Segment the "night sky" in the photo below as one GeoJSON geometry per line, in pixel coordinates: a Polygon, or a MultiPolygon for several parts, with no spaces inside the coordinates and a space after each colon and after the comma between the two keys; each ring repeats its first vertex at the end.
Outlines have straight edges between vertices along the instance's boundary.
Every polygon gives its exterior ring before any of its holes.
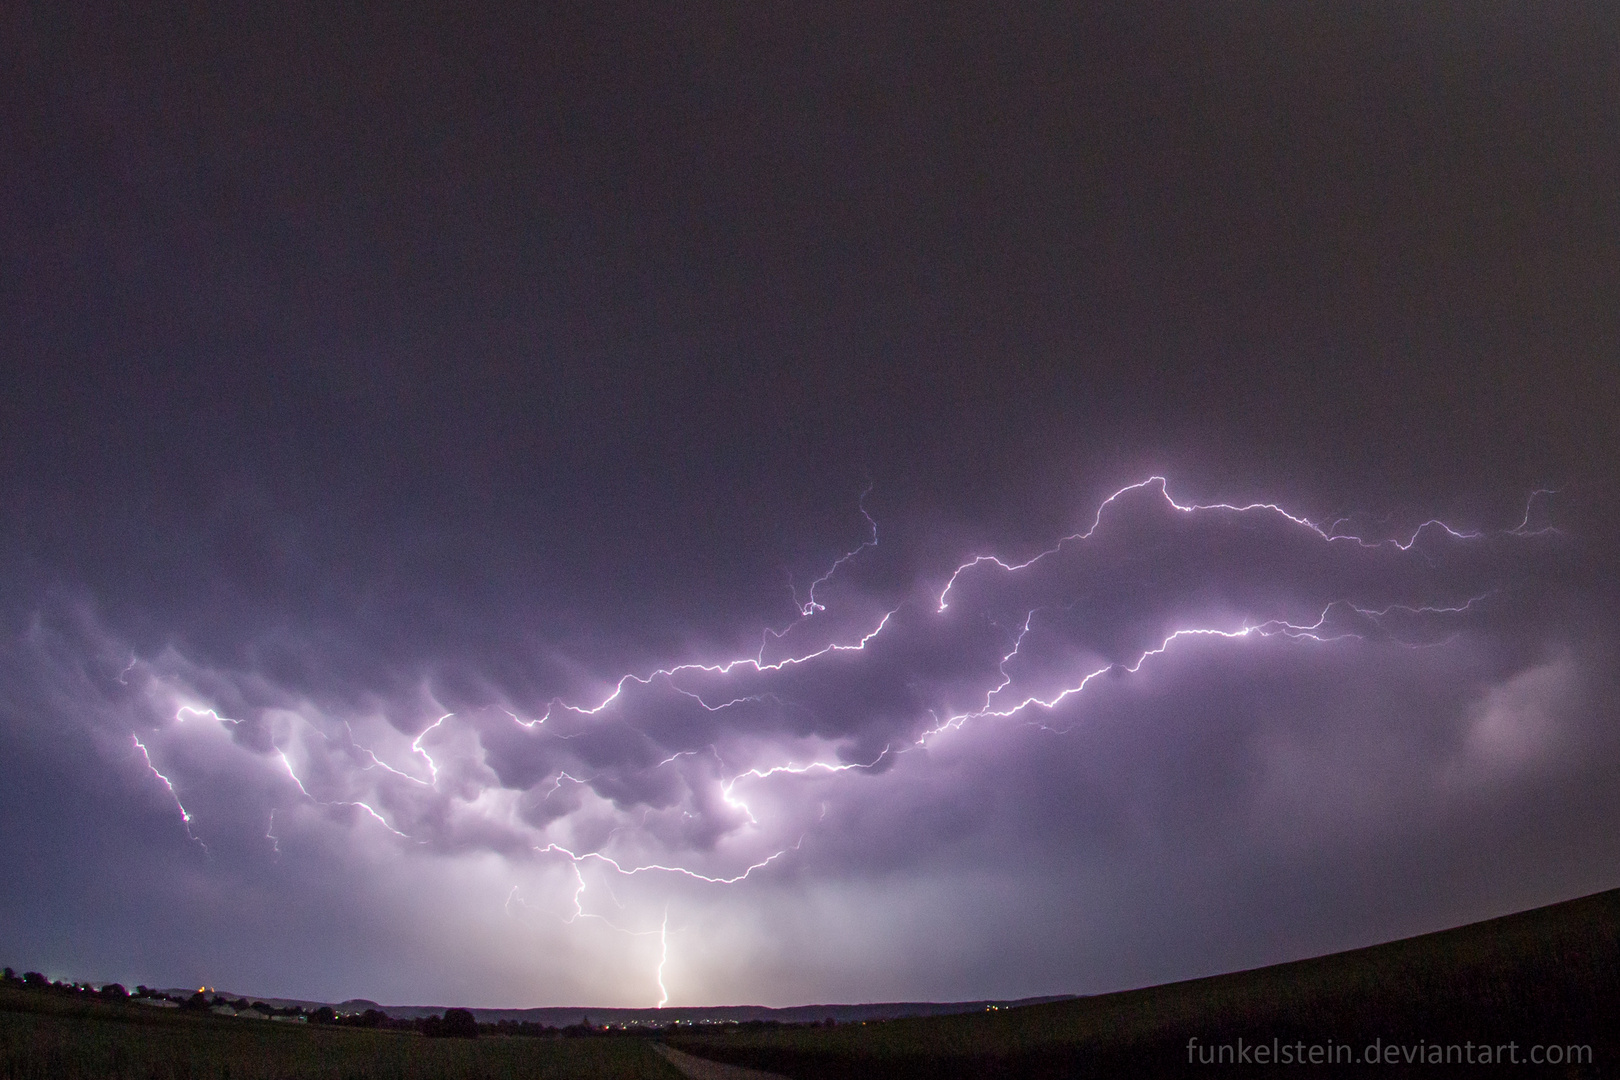
{"type": "Polygon", "coordinates": [[[1620,885],[1620,10],[1611,4],[753,5],[376,5],[11,5],[0,32],[0,962],[57,976],[313,998],[517,1007],[965,999],[1105,991],[1361,946],[1620,885]]]}

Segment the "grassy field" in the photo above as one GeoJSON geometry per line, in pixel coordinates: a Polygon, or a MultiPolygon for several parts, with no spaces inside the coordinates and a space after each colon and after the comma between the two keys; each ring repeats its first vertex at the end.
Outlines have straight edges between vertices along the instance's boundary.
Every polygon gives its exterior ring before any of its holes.
{"type": "MultiPolygon", "coordinates": [[[[1188,1039],[1210,1048],[1237,1041],[1348,1045],[1359,1055],[1372,1040],[1405,1046],[1461,1043],[1591,1047],[1589,1063],[1552,1069],[1392,1064],[1306,1067],[1308,1075],[1440,1076],[1503,1073],[1579,1077],[1620,1075],[1620,890],[1491,921],[1365,949],[1245,972],[1107,995],[990,1012],[822,1027],[723,1027],[669,1038],[670,1044],[700,1056],[780,1073],[800,1080],[1145,1077],[1210,1073],[1226,1076],[1298,1072],[1298,1067],[1189,1064],[1188,1039]]],[[[0,1080],[539,1080],[679,1077],[646,1037],[430,1039],[408,1032],[292,1024],[209,1016],[0,985],[0,1080]]]]}
{"type": "MultiPolygon", "coordinates": [[[[1189,1038],[1209,1047],[1243,1041],[1349,1045],[1358,1056],[1374,1038],[1385,1044],[1517,1043],[1525,1054],[1531,1045],[1591,1045],[1592,1066],[1551,1070],[1561,1076],[1620,1076],[1620,894],[1619,890],[1512,916],[1370,948],[1234,974],[1100,996],[993,1012],[816,1028],[743,1029],[671,1039],[671,1044],[694,1054],[810,1080],[872,1078],[1160,1076],[1202,1072],[1228,1076],[1301,1071],[1294,1066],[1189,1065],[1189,1038]]],[[[1310,1075],[1447,1075],[1445,1066],[1399,1064],[1347,1067],[1309,1066],[1310,1075]]],[[[1480,1076],[1481,1065],[1464,1066],[1450,1071],[1480,1076]]],[[[1538,1075],[1538,1070],[1522,1065],[1509,1071],[1538,1075]]]]}
{"type": "Polygon", "coordinates": [[[625,1037],[563,1039],[504,1038],[428,1039],[412,1033],[272,1023],[267,1021],[191,1015],[130,1004],[110,1004],[0,987],[0,1078],[7,1080],[610,1080],[679,1080],[680,1075],[653,1051],[648,1039],[625,1037]]]}

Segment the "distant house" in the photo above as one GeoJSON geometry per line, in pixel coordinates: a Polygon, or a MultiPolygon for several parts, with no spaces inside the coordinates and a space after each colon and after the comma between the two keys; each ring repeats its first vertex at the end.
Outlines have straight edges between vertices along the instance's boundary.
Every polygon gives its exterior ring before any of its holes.
{"type": "Polygon", "coordinates": [[[300,1014],[295,1014],[291,1015],[273,1015],[268,1018],[272,1021],[279,1022],[307,1023],[307,1016],[300,1014]]]}
{"type": "Polygon", "coordinates": [[[236,1010],[232,1007],[228,1005],[216,1005],[211,1007],[209,1011],[214,1015],[235,1017],[234,1016],[238,1015],[236,1010]]]}
{"type": "Polygon", "coordinates": [[[155,1007],[164,1008],[178,1008],[179,1004],[173,1001],[164,999],[145,997],[137,997],[130,1000],[138,1004],[155,1007]]]}
{"type": "Polygon", "coordinates": [[[238,1010],[235,1014],[238,1018],[253,1019],[268,1019],[269,1015],[251,1007],[243,1010],[238,1010]]]}

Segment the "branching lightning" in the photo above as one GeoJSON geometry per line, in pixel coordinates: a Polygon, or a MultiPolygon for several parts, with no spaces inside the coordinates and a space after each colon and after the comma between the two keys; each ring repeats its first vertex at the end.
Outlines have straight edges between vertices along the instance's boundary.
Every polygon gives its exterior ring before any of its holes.
{"type": "MultiPolygon", "coordinates": [[[[886,612],[872,629],[851,642],[834,642],[812,652],[771,662],[764,661],[760,654],[712,664],[688,663],[658,669],[646,675],[626,674],[618,679],[612,692],[593,706],[575,705],[559,701],[553,702],[542,717],[523,725],[530,728],[551,719],[555,708],[584,717],[596,716],[616,702],[630,685],[648,686],[659,680],[667,680],[684,673],[696,673],[725,676],[740,668],[763,674],[809,663],[827,655],[863,651],[871,640],[879,636],[900,607],[896,606],[886,612]]],[[[671,683],[671,688],[697,701],[708,711],[719,712],[750,698],[741,698],[714,705],[706,704],[699,695],[683,690],[671,683]]],[[[452,714],[448,714],[429,728],[436,727],[452,714]]]]}
{"type": "MultiPolygon", "coordinates": [[[[1259,502],[1242,505],[1227,503],[1179,504],[1168,493],[1166,477],[1155,475],[1119,489],[1101,502],[1090,526],[1084,531],[1066,536],[1031,558],[1020,563],[1009,563],[993,555],[976,555],[958,566],[939,595],[939,611],[947,609],[949,595],[959,576],[986,562],[1008,572],[1021,571],[1055,554],[1068,544],[1090,540],[1101,527],[1105,511],[1125,494],[1146,488],[1156,487],[1166,504],[1175,511],[1190,515],[1204,512],[1242,514],[1257,512],[1273,514],[1314,533],[1326,542],[1349,542],[1365,548],[1393,547],[1402,551],[1409,551],[1426,530],[1437,529],[1457,540],[1478,540],[1488,535],[1481,530],[1459,530],[1438,519],[1429,519],[1413,529],[1406,540],[1390,539],[1372,541],[1353,534],[1337,532],[1337,527],[1348,519],[1342,518],[1325,528],[1302,515],[1291,513],[1277,504],[1259,502]]],[[[1559,532],[1552,528],[1527,530],[1532,504],[1537,496],[1556,493],[1551,489],[1538,489],[1528,498],[1523,522],[1513,529],[1503,531],[1504,535],[1525,536],[1559,532]]]]}
{"type": "Polygon", "coordinates": [[[438,778],[438,767],[436,763],[421,745],[423,738],[441,725],[455,713],[451,712],[443,715],[417,735],[411,745],[412,751],[422,757],[429,767],[432,779],[430,785],[436,785],[438,778]]]}
{"type": "Polygon", "coordinates": [[[831,774],[855,770],[872,770],[892,752],[893,747],[886,747],[870,762],[833,763],[813,762],[804,765],[790,764],[772,766],[766,769],[752,768],[720,782],[720,790],[723,801],[744,813],[754,825],[758,823],[747,803],[733,794],[734,784],[743,779],[766,779],[777,774],[806,775],[813,772],[823,772],[831,774]]]}
{"type": "Polygon", "coordinates": [[[366,813],[390,832],[403,839],[413,839],[409,834],[402,832],[389,823],[381,813],[364,801],[354,800],[322,800],[312,794],[297,775],[284,750],[277,750],[277,755],[289,776],[302,794],[312,802],[322,806],[346,806],[358,808],[366,813]]]}
{"type": "MultiPolygon", "coordinates": [[[[1559,533],[1552,525],[1531,527],[1537,500],[1554,493],[1542,488],[1530,493],[1519,525],[1496,531],[1455,527],[1436,518],[1383,540],[1344,530],[1348,517],[1325,526],[1274,503],[1180,503],[1170,495],[1165,477],[1155,475],[1121,488],[1100,501],[1089,525],[1019,562],[988,552],[968,556],[947,575],[936,596],[931,590],[920,601],[903,600],[833,635],[835,640],[767,659],[767,649],[782,646],[793,629],[828,612],[826,593],[836,574],[878,543],[878,525],[865,506],[870,487],[861,495],[860,512],[871,532],[860,544],[842,554],[800,594],[792,593],[796,617],[785,629],[765,629],[757,653],[711,662],[689,662],[619,676],[600,700],[583,704],[552,698],[541,714],[528,721],[504,709],[515,725],[549,738],[570,740],[584,733],[540,727],[561,716],[586,721],[618,705],[633,706],[630,690],[655,686],[713,714],[750,705],[789,706],[786,696],[751,684],[716,690],[713,684],[737,677],[766,676],[865,651],[908,611],[902,624],[962,618],[951,608],[968,579],[1021,574],[1064,550],[1094,539],[1122,499],[1134,492],[1147,492],[1175,514],[1219,518],[1273,518],[1284,533],[1297,529],[1306,542],[1404,554],[1429,533],[1455,543],[1475,543],[1494,537],[1528,538],[1559,533]]],[[[1369,603],[1340,598],[1325,604],[1312,622],[1262,616],[1161,627],[1122,658],[1099,663],[1093,658],[1037,693],[1018,686],[1018,670],[1037,663],[1031,635],[1044,634],[1051,618],[1073,607],[1019,607],[1021,624],[1004,613],[989,624],[1010,635],[987,687],[971,689],[973,706],[961,712],[940,708],[917,718],[918,724],[863,761],[792,760],[728,766],[717,743],[672,749],[641,728],[622,720],[662,755],[651,768],[668,767],[682,758],[712,754],[719,771],[710,775],[720,802],[749,824],[726,826],[753,830],[765,828],[738,788],[783,777],[872,772],[892,756],[912,752],[975,721],[1018,720],[1054,732],[1068,731],[1051,714],[1080,698],[1104,675],[1131,675],[1191,642],[1278,638],[1319,645],[1370,637],[1411,648],[1434,647],[1433,635],[1412,632],[1418,617],[1424,625],[1473,612],[1491,593],[1443,602],[1369,603]]],[[[573,873],[572,912],[563,922],[596,919],[622,934],[660,937],[660,958],[656,974],[661,1008],[670,998],[663,976],[668,958],[669,909],[657,931],[627,929],[585,908],[587,863],[624,878],[661,874],[714,886],[737,886],[803,847],[806,835],[729,873],[705,873],[674,862],[641,862],[606,853],[622,831],[645,831],[649,811],[607,832],[589,851],[574,840],[527,843],[532,856],[564,858],[573,873]]],[[[442,767],[423,742],[457,715],[447,711],[415,735],[408,748],[427,768],[427,779],[391,765],[359,741],[346,719],[347,741],[316,732],[366,759],[360,767],[410,783],[420,798],[465,799],[439,787],[442,767]]],[[[306,787],[284,749],[274,752],[303,797],[316,805],[357,807],[398,837],[414,840],[365,800],[320,800],[306,787]]],[[[612,772],[584,753],[585,770],[549,767],[550,788],[530,787],[544,804],[566,782],[592,787],[612,772]]],[[[172,781],[156,769],[138,737],[133,743],[180,811],[189,838],[199,843],[172,781]]],[[[228,726],[243,723],[188,704],[175,713],[176,722],[206,716],[228,726]]],[[[521,901],[515,885],[503,905],[509,916],[521,901]]],[[[273,809],[265,836],[279,855],[273,809]]]]}
{"type": "Polygon", "coordinates": [[[1523,536],[1555,535],[1561,532],[1557,529],[1549,525],[1534,529],[1530,528],[1530,517],[1537,497],[1558,494],[1558,489],[1542,488],[1532,492],[1527,500],[1524,515],[1519,525],[1508,531],[1510,535],[1523,536]]]}
{"type": "MultiPolygon", "coordinates": [[[[358,743],[355,739],[353,730],[348,721],[344,720],[344,727],[348,731],[350,744],[357,750],[369,757],[372,763],[364,768],[380,767],[387,772],[413,783],[426,787],[433,787],[433,781],[426,781],[397,769],[383,761],[370,749],[358,743]]],[[[413,749],[421,750],[413,745],[413,749]]],[[[429,761],[431,767],[431,759],[429,761]]]]}
{"type": "MultiPolygon", "coordinates": [[[[810,584],[805,602],[800,603],[795,589],[793,598],[802,620],[826,609],[815,598],[816,589],[831,580],[840,568],[868,548],[876,547],[878,543],[878,530],[877,523],[866,509],[865,502],[873,487],[869,484],[862,493],[858,503],[860,512],[870,528],[869,537],[855,548],[845,553],[835,560],[825,573],[810,584]]],[[[785,635],[786,630],[768,632],[779,638],[785,635]]]]}
{"type": "Polygon", "coordinates": [[[201,847],[206,852],[208,847],[202,840],[192,833],[191,827],[192,817],[183,804],[172,781],[154,766],[146,746],[142,743],[138,736],[132,736],[133,744],[140,754],[148,770],[164,787],[172,799],[181,816],[187,837],[201,847]]]}
{"type": "MultiPolygon", "coordinates": [[[[655,863],[628,867],[600,852],[577,853],[555,842],[533,849],[536,854],[561,854],[576,866],[590,860],[598,861],[621,875],[630,876],[652,872],[661,872],[681,876],[704,883],[722,885],[731,885],[746,880],[757,870],[761,870],[791,852],[799,850],[803,842],[803,837],[791,847],[781,849],[747,867],[739,873],[728,877],[705,875],[684,867],[659,864],[655,863]]],[[[581,881],[580,892],[585,888],[581,881]]]]}
{"type": "MultiPolygon", "coordinates": [[[[1085,691],[1097,678],[1113,671],[1133,673],[1183,640],[1281,636],[1323,643],[1362,636],[1351,629],[1327,630],[1330,612],[1337,606],[1375,623],[1389,614],[1461,614],[1484,598],[1476,596],[1459,605],[1392,604],[1378,609],[1340,600],[1326,606],[1315,622],[1300,624],[1281,619],[1247,622],[1234,626],[1188,626],[1175,629],[1131,660],[1104,664],[1078,674],[1054,694],[1027,694],[1007,703],[1000,702],[1014,682],[1008,666],[1019,655],[1040,608],[1028,611],[1009,651],[1000,658],[998,683],[987,689],[980,708],[933,719],[911,742],[884,747],[871,761],[787,763],[750,767],[718,781],[721,800],[757,825],[759,819],[735,790],[740,780],[763,781],[779,775],[833,774],[873,769],[892,753],[902,753],[978,718],[1011,718],[1032,709],[1048,712],[1085,691]]],[[[1378,540],[1339,530],[1344,517],[1325,527],[1274,502],[1230,503],[1182,503],[1171,497],[1165,477],[1155,475],[1118,489],[1100,502],[1087,529],[1066,536],[1024,561],[1008,561],[995,554],[975,554],[951,571],[936,599],[936,613],[948,613],[952,593],[964,576],[988,567],[1014,575],[1099,532],[1113,506],[1130,493],[1151,488],[1171,511],[1188,515],[1270,515],[1330,543],[1347,543],[1370,549],[1410,550],[1426,531],[1438,531],[1458,541],[1478,540],[1488,535],[1481,530],[1456,528],[1438,519],[1427,519],[1404,536],[1378,540]]],[[[813,650],[766,661],[764,652],[710,663],[691,662],[620,676],[606,695],[592,705],[553,700],[540,717],[525,721],[507,709],[515,724],[533,730],[561,711],[581,718],[596,717],[621,700],[628,687],[662,684],[711,712],[777,699],[771,693],[750,693],[715,699],[680,684],[681,675],[725,678],[740,670],[762,675],[809,664],[828,656],[862,651],[886,630],[905,603],[887,609],[870,628],[851,639],[831,642],[813,650]]],[[[799,623],[827,611],[818,594],[842,568],[878,542],[877,524],[864,505],[870,486],[860,499],[860,513],[870,529],[867,539],[839,556],[809,587],[803,600],[794,599],[799,623]]],[[[682,867],[657,864],[627,868],[598,852],[580,855],[554,844],[536,850],[561,852],[573,859],[600,859],[622,873],[661,870],[716,884],[735,884],[792,849],[783,849],[731,876],[708,876],[682,867]]],[[[376,767],[416,785],[436,788],[441,766],[423,745],[425,738],[456,715],[448,711],[416,735],[409,747],[426,765],[431,778],[424,780],[392,766],[350,737],[350,744],[376,767]]],[[[355,805],[401,836],[373,806],[361,801],[326,802],[312,796],[283,752],[280,761],[303,795],[319,805],[355,805]]],[[[1539,488],[1529,496],[1521,523],[1501,534],[1530,537],[1558,530],[1529,527],[1535,500],[1553,491],[1539,488]]],[[[595,780],[558,770],[544,799],[555,793],[565,780],[586,785],[595,780]]],[[[180,714],[207,715],[226,723],[236,723],[212,710],[186,706],[180,714]]],[[[699,750],[682,749],[659,760],[659,768],[699,750]]],[[[785,630],[767,630],[767,638],[784,639],[785,630]]],[[[555,738],[571,738],[567,733],[551,732],[555,738]]]]}

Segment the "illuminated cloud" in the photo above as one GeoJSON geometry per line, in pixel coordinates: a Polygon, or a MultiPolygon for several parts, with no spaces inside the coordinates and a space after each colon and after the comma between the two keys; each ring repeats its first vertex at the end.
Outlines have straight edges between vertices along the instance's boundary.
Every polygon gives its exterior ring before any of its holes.
{"type": "MultiPolygon", "coordinates": [[[[135,802],[173,810],[176,828],[208,851],[193,872],[216,876],[229,865],[355,858],[408,879],[458,882],[438,903],[482,907],[481,949],[509,934],[567,940],[620,972],[618,982],[564,981],[572,993],[628,1003],[756,995],[743,971],[774,965],[783,941],[904,933],[875,910],[922,911],[912,929],[1008,919],[1032,929],[1053,916],[1051,890],[1079,889],[1113,905],[1143,881],[1111,881],[1124,851],[1193,843],[1179,858],[1214,858],[1196,839],[1222,832],[1289,845],[1305,835],[1352,836],[1384,805],[1411,803],[1427,815],[1501,771],[1535,767],[1567,751],[1581,718],[1580,661],[1518,659],[1502,652],[1501,620],[1519,617],[1535,574],[1567,544],[1560,529],[1525,525],[1551,496],[1533,493],[1524,523],[1464,530],[1430,520],[1379,535],[1321,526],[1277,506],[1179,503],[1156,477],[1109,495],[1085,529],[1018,560],[971,552],[951,573],[884,594],[877,536],[838,558],[784,625],[762,631],[758,651],[621,674],[596,670],[594,696],[523,703],[487,671],[461,670],[459,683],[486,687],[483,703],[446,705],[430,672],[408,684],[330,668],[314,686],[264,671],[199,663],[172,646],[142,658],[73,603],[54,626],[37,621],[13,657],[52,698],[51,722],[81,724],[135,802]],[[1279,834],[1262,812],[1294,822],[1279,834]]],[[[905,995],[909,977],[967,996],[941,969],[987,964],[982,951],[874,972],[851,972],[858,950],[779,977],[775,997],[905,995]]],[[[1030,978],[991,980],[1005,994],[1064,988],[1037,963],[1030,978]]],[[[1121,917],[1115,909],[1069,946],[1102,948],[1090,935],[1121,917]]],[[[505,974],[497,984],[532,996],[526,976],[505,974]]],[[[534,977],[559,978],[554,963],[538,959],[534,977]]]]}
{"type": "Polygon", "coordinates": [[[0,962],[67,977],[329,998],[485,1006],[977,998],[1102,990],[1322,953],[1620,885],[1620,735],[1617,730],[1620,222],[1612,18],[1435,5],[1003,5],[992,20],[866,3],[714,15],[695,5],[481,5],[423,23],[408,6],[317,5],[244,34],[230,14],[157,21],[128,10],[8,19],[0,105],[8,178],[0,202],[0,962]]]}

